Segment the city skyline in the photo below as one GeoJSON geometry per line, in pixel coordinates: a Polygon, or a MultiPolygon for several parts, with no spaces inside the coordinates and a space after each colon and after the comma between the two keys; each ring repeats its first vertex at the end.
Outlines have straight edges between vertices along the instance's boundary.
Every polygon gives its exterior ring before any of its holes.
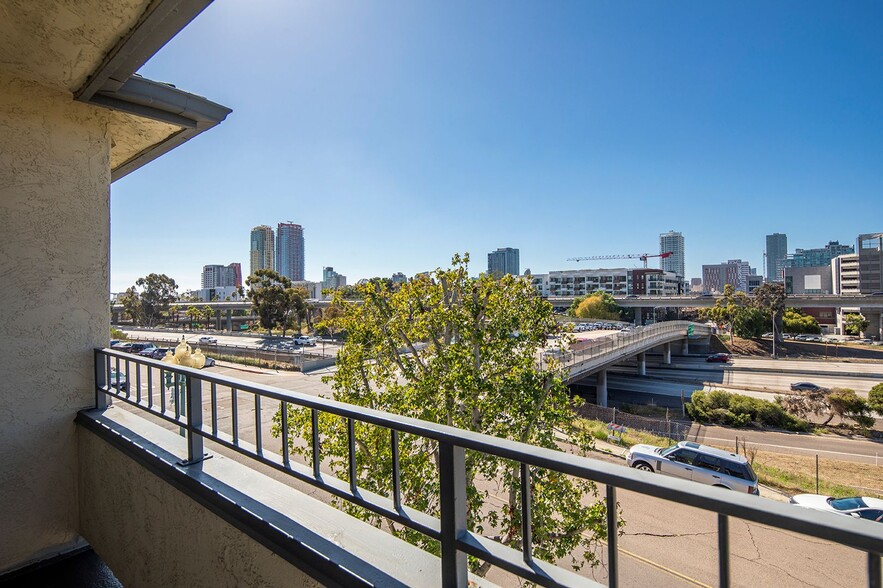
{"type": "Polygon", "coordinates": [[[569,268],[568,257],[627,252],[656,252],[659,234],[672,228],[683,233],[688,247],[685,277],[699,276],[703,264],[738,258],[764,268],[764,234],[787,233],[790,249],[819,247],[833,239],[852,244],[855,235],[879,229],[849,214],[820,215],[823,209],[873,210],[883,190],[883,124],[878,111],[883,99],[883,44],[877,28],[883,9],[873,3],[727,6],[648,6],[638,12],[618,5],[509,6],[472,4],[347,6],[332,3],[248,6],[216,2],[141,69],[152,79],[188,80],[186,88],[230,106],[234,112],[210,137],[191,140],[175,153],[112,184],[111,290],[121,291],[149,272],[167,273],[185,287],[196,287],[207,250],[217,259],[249,261],[241,231],[271,219],[285,219],[298,201],[298,223],[310,228],[305,279],[319,281],[322,266],[336,266],[353,279],[404,272],[409,275],[449,264],[453,253],[470,252],[476,275],[486,253],[505,243],[521,251],[521,266],[537,272],[569,268]],[[147,235],[178,255],[146,256],[143,247],[147,235]],[[264,57],[281,51],[290,57],[281,69],[264,57]],[[211,194],[210,207],[197,194],[211,194]]]}

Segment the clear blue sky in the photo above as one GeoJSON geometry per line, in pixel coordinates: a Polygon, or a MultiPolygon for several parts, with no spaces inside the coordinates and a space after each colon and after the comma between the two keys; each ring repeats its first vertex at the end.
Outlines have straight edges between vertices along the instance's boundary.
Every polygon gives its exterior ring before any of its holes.
{"type": "Polygon", "coordinates": [[[198,287],[203,264],[240,262],[247,274],[250,228],[290,220],[305,226],[307,279],[320,280],[322,266],[331,265],[350,280],[401,271],[409,275],[448,264],[453,252],[470,252],[475,275],[486,268],[486,253],[498,247],[519,247],[522,267],[537,273],[577,266],[566,257],[618,253],[658,252],[658,234],[673,229],[685,234],[688,277],[700,275],[701,265],[741,257],[762,271],[765,234],[786,232],[790,249],[822,246],[830,240],[853,243],[858,232],[883,231],[883,8],[882,2],[464,2],[346,2],[277,0],[260,2],[216,1],[140,71],[233,108],[226,122],[112,185],[111,291],[121,291],[149,272],[168,273],[184,288],[198,287]]]}

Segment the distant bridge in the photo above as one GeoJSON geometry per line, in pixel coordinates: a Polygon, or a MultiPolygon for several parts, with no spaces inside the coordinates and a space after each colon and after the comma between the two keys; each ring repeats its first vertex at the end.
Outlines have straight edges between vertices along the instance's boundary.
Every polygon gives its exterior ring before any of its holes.
{"type": "Polygon", "coordinates": [[[573,383],[591,374],[597,375],[597,404],[607,406],[607,386],[606,369],[633,357],[637,357],[638,375],[646,375],[646,366],[645,353],[653,349],[661,347],[664,363],[671,364],[672,344],[676,344],[677,354],[688,354],[690,342],[701,343],[706,347],[713,330],[707,325],[684,321],[668,321],[645,327],[640,327],[626,333],[616,333],[602,338],[583,340],[575,343],[571,349],[556,357],[568,371],[567,383],[573,383]]]}

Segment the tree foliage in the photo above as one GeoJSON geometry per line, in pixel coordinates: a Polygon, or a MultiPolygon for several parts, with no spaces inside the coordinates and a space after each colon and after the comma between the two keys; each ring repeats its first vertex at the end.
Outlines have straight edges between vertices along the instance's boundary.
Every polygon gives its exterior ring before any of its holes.
{"type": "Polygon", "coordinates": [[[880,383],[871,388],[869,392],[868,403],[870,409],[875,411],[883,416],[883,383],[880,383]]]}
{"type": "Polygon", "coordinates": [[[134,324],[141,324],[143,321],[143,310],[140,296],[133,285],[125,291],[126,292],[118,297],[117,302],[123,306],[124,313],[128,315],[134,324]]]}
{"type": "Polygon", "coordinates": [[[147,276],[138,279],[135,285],[141,288],[140,297],[143,317],[147,326],[153,326],[163,313],[168,311],[170,304],[178,299],[177,285],[174,279],[164,274],[151,273],[147,276]]]}
{"type": "Polygon", "coordinates": [[[691,396],[690,401],[686,406],[687,412],[693,420],[703,423],[715,423],[728,426],[740,427],[755,426],[767,426],[781,428],[793,431],[804,431],[808,429],[808,422],[791,415],[778,403],[734,393],[718,390],[707,391],[697,390],[691,396]]]}
{"type": "Polygon", "coordinates": [[[758,308],[751,306],[740,307],[733,320],[733,330],[736,335],[743,338],[759,338],[769,327],[771,323],[771,318],[758,308]]]}
{"type": "Polygon", "coordinates": [[[272,333],[272,328],[285,323],[289,313],[290,305],[290,298],[287,290],[291,289],[291,283],[289,279],[270,269],[259,269],[246,279],[246,283],[249,287],[249,295],[254,313],[258,316],[261,327],[267,329],[268,335],[272,333]]]}
{"type": "Polygon", "coordinates": [[[742,292],[736,292],[734,288],[731,284],[726,284],[723,295],[716,299],[714,306],[710,308],[700,309],[700,315],[703,319],[712,321],[720,328],[727,328],[730,332],[734,332],[735,324],[737,318],[749,305],[749,300],[746,294],[742,292]]]}
{"type": "Polygon", "coordinates": [[[808,333],[817,334],[821,332],[817,319],[804,313],[798,309],[792,308],[787,308],[784,313],[783,320],[783,327],[785,332],[796,334],[808,333]]]}
{"type": "Polygon", "coordinates": [[[858,396],[854,390],[845,388],[823,389],[808,391],[777,397],[777,401],[788,412],[800,418],[807,418],[810,414],[825,418],[821,425],[828,425],[836,416],[843,420],[852,420],[864,427],[873,426],[874,420],[870,415],[872,409],[868,401],[858,396]]]}
{"type": "Polygon", "coordinates": [[[605,291],[599,290],[584,297],[579,297],[575,299],[571,307],[571,314],[576,317],[585,319],[618,320],[621,318],[621,309],[616,302],[612,295],[605,291]]]}
{"type": "Polygon", "coordinates": [[[870,324],[861,313],[849,313],[844,316],[844,330],[847,335],[860,336],[863,334],[870,324]]]}
{"type": "Polygon", "coordinates": [[[765,282],[753,291],[751,300],[754,307],[759,310],[775,324],[774,332],[777,340],[782,342],[783,326],[782,322],[786,301],[786,292],[783,284],[770,282],[765,282]]]}
{"type": "MultiPolygon", "coordinates": [[[[467,256],[456,255],[451,268],[418,277],[392,291],[384,281],[369,281],[356,287],[361,303],[346,301],[344,292],[336,292],[332,306],[342,309],[333,322],[349,334],[339,353],[336,373],[325,380],[331,382],[336,400],[559,450],[555,432],[569,434],[573,452],[593,447],[590,433],[573,428],[572,404],[559,363],[540,366],[536,358],[548,334],[560,331],[549,304],[538,296],[527,280],[510,276],[469,278],[467,256]]],[[[550,560],[571,556],[574,566],[599,563],[593,550],[606,535],[605,503],[598,500],[594,483],[539,469],[532,471],[535,555],[550,560]]],[[[508,461],[469,450],[466,457],[469,529],[487,535],[503,534],[500,541],[517,549],[521,542],[518,465],[508,461]],[[499,510],[494,507],[487,485],[498,485],[506,504],[499,510]]],[[[400,435],[401,490],[404,505],[438,516],[438,447],[435,442],[412,435],[400,435]]],[[[388,431],[368,424],[356,424],[356,471],[359,487],[387,496],[392,490],[392,460],[388,431]]],[[[348,439],[346,422],[331,415],[321,414],[322,455],[336,474],[347,480],[348,439]]],[[[393,533],[436,553],[438,544],[391,521],[346,503],[346,510],[377,525],[386,524],[393,533]]],[[[289,417],[291,429],[303,437],[311,434],[310,412],[294,410],[289,417]]],[[[310,457],[310,447],[298,447],[292,438],[291,451],[310,457]]],[[[279,433],[281,416],[277,412],[274,432],[279,433]]],[[[487,571],[486,566],[476,568],[481,575],[487,571]]]]}

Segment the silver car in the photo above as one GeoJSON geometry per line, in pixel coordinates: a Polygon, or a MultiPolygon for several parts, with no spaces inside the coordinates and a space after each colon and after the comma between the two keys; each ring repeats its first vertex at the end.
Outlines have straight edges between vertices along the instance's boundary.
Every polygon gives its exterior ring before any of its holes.
{"type": "Polygon", "coordinates": [[[759,489],[756,475],[745,457],[693,442],[681,442],[668,448],[664,448],[647,445],[636,445],[631,447],[626,455],[628,465],[641,470],[655,472],[724,488],[759,495],[759,489]]]}

